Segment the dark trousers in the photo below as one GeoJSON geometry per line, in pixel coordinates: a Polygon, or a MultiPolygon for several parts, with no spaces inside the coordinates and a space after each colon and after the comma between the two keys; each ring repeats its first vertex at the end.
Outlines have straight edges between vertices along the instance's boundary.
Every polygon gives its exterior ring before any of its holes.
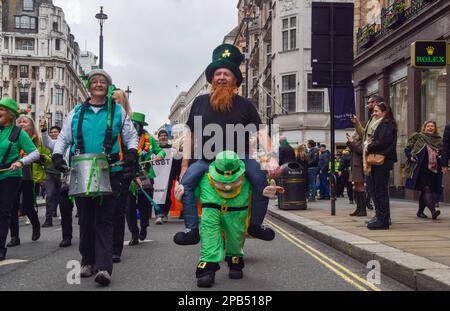
{"type": "Polygon", "coordinates": [[[20,186],[21,181],[21,177],[11,177],[0,181],[0,249],[4,249],[6,244],[7,234],[8,236],[9,225],[11,220],[11,216],[15,199],[20,186]]]}
{"type": "Polygon", "coordinates": [[[20,206],[21,205],[24,213],[29,219],[32,225],[34,230],[40,228],[40,224],[37,211],[35,208],[35,190],[33,181],[29,180],[22,180],[17,195],[15,196],[15,200],[14,205],[12,210],[10,227],[11,233],[11,237],[15,237],[19,238],[19,225],[18,214],[20,206]],[[22,205],[20,203],[22,197],[22,205]]]}
{"type": "Polygon", "coordinates": [[[116,178],[121,178],[120,195],[117,202],[114,206],[113,223],[113,254],[120,257],[122,254],[124,242],[125,228],[126,209],[127,199],[128,194],[130,185],[130,181],[124,181],[120,175],[116,175],[116,178]]]}
{"type": "MultiPolygon", "coordinates": [[[[127,204],[127,219],[128,227],[131,233],[135,236],[139,235],[139,228],[137,224],[137,212],[139,209],[140,217],[140,221],[141,229],[147,228],[149,225],[149,221],[151,217],[152,211],[152,206],[142,191],[138,191],[138,195],[134,196],[131,192],[129,192],[127,204]]],[[[153,188],[146,190],[146,192],[153,198],[153,188]]]]}
{"type": "Polygon", "coordinates": [[[329,198],[330,196],[330,187],[328,177],[329,179],[330,174],[327,172],[319,174],[320,184],[319,190],[320,192],[320,198],[329,198]]]}
{"type": "Polygon", "coordinates": [[[59,175],[47,174],[45,181],[46,199],[46,212],[45,216],[47,221],[52,221],[53,215],[57,210],[61,188],[61,179],[59,175]]]}
{"type": "Polygon", "coordinates": [[[389,224],[390,214],[390,206],[388,186],[389,182],[390,172],[393,167],[393,163],[389,162],[385,162],[382,166],[372,166],[371,180],[372,184],[373,200],[376,207],[376,216],[381,222],[385,224],[389,224]]]}
{"type": "Polygon", "coordinates": [[[74,204],[73,204],[72,200],[69,199],[69,191],[68,189],[61,192],[59,198],[59,203],[61,216],[62,238],[71,240],[73,236],[72,235],[73,231],[72,222],[72,217],[74,204]]]}
{"type": "Polygon", "coordinates": [[[76,204],[79,209],[80,239],[79,249],[82,257],[82,266],[95,264],[97,269],[101,271],[107,271],[112,275],[113,265],[112,261],[113,249],[113,217],[115,205],[119,201],[121,186],[121,178],[115,178],[114,174],[110,177],[113,194],[99,198],[76,198],[76,204]]]}
{"type": "Polygon", "coordinates": [[[172,202],[171,197],[171,193],[173,185],[173,180],[169,180],[169,184],[168,185],[166,199],[164,204],[160,204],[159,206],[161,210],[161,214],[157,214],[156,209],[155,212],[156,217],[168,216],[171,208],[172,202]]]}

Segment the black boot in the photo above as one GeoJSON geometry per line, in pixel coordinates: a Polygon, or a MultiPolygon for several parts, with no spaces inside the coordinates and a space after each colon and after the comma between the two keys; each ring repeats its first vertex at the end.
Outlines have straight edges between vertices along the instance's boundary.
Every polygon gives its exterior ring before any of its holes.
{"type": "Polygon", "coordinates": [[[7,248],[0,248],[0,262],[6,259],[7,248]]]}
{"type": "Polygon", "coordinates": [[[142,227],[139,234],[139,238],[142,242],[143,241],[146,239],[147,235],[147,229],[146,227],[142,227]]]}
{"type": "Polygon", "coordinates": [[[354,216],[363,217],[367,216],[366,206],[366,204],[367,206],[365,193],[361,192],[358,192],[355,194],[356,198],[357,206],[359,206],[358,213],[354,216]]]}
{"type": "Polygon", "coordinates": [[[221,266],[217,263],[212,263],[200,262],[197,267],[196,273],[197,281],[197,286],[203,288],[209,288],[213,286],[215,282],[215,272],[219,270],[221,266]]]}
{"type": "Polygon", "coordinates": [[[40,238],[41,234],[40,229],[40,225],[37,225],[37,226],[33,228],[32,237],[32,241],[38,241],[40,238]]]}
{"type": "Polygon", "coordinates": [[[132,234],[132,237],[130,241],[129,242],[129,246],[134,246],[139,244],[139,242],[138,235],[134,234],[132,234]]]}
{"type": "Polygon", "coordinates": [[[200,237],[199,230],[200,229],[197,228],[193,229],[186,229],[185,232],[179,232],[175,235],[173,239],[176,244],[179,245],[195,245],[199,243],[200,241],[200,237]]]}
{"type": "Polygon", "coordinates": [[[266,241],[271,241],[273,240],[275,236],[275,232],[270,228],[265,227],[252,224],[250,224],[247,230],[247,233],[254,238],[266,241]]]}
{"type": "Polygon", "coordinates": [[[11,237],[11,241],[7,244],[7,248],[8,246],[9,248],[19,246],[20,244],[21,243],[19,238],[17,237],[11,237]]]}
{"type": "Polygon", "coordinates": [[[67,248],[67,247],[71,246],[71,239],[63,239],[59,245],[59,247],[63,248],[67,248]]]}
{"type": "Polygon", "coordinates": [[[390,225],[390,216],[389,214],[385,215],[382,215],[380,214],[376,216],[377,220],[373,222],[369,222],[367,226],[368,229],[371,230],[388,230],[390,225]]]}
{"type": "Polygon", "coordinates": [[[242,257],[231,257],[227,256],[225,259],[226,262],[228,262],[229,269],[229,278],[232,279],[242,279],[243,277],[243,273],[242,269],[245,267],[244,260],[242,257]]]}

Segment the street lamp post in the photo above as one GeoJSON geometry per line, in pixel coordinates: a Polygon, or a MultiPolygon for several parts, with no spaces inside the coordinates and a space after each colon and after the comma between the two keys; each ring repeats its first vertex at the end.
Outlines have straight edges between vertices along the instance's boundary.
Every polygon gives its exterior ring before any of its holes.
{"type": "Polygon", "coordinates": [[[250,49],[249,47],[250,43],[250,39],[249,26],[251,20],[253,19],[252,14],[253,7],[253,3],[249,2],[249,0],[246,0],[246,2],[244,6],[244,20],[246,24],[245,38],[246,40],[246,55],[245,64],[246,68],[245,81],[245,97],[248,98],[249,92],[248,88],[249,80],[249,72],[250,68],[249,67],[250,57],[249,53],[250,49]]]}
{"type": "Polygon", "coordinates": [[[48,119],[47,125],[48,123],[48,127],[51,127],[52,125],[52,119],[53,115],[52,112],[47,112],[46,114],[46,118],[48,119]]]}
{"type": "Polygon", "coordinates": [[[128,100],[130,97],[130,95],[132,92],[129,86],[127,86],[127,90],[125,92],[127,95],[128,100]]]}
{"type": "Polygon", "coordinates": [[[99,46],[100,54],[99,68],[102,69],[103,69],[103,25],[106,19],[107,21],[108,17],[107,15],[103,13],[103,6],[101,6],[100,13],[95,14],[95,18],[99,20],[100,28],[100,48],[99,46]]]}

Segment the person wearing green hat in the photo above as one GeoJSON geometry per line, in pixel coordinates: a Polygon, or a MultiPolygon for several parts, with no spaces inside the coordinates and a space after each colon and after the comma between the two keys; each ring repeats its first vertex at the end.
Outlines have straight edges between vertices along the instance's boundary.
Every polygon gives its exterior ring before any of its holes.
{"type": "MultiPolygon", "coordinates": [[[[145,195],[144,191],[151,197],[153,197],[153,180],[156,176],[154,171],[152,165],[149,163],[140,168],[139,175],[132,183],[128,197],[126,217],[129,229],[132,235],[129,245],[132,246],[139,244],[139,240],[144,241],[147,236],[147,230],[152,213],[152,204],[145,195]],[[137,210],[139,210],[140,216],[140,230],[137,224],[137,210]]],[[[138,148],[139,162],[145,162],[151,160],[153,155],[155,156],[154,161],[158,161],[164,159],[166,154],[159,145],[156,139],[143,128],[149,124],[145,120],[145,114],[134,112],[131,118],[140,138],[138,148]]]]}
{"type": "Polygon", "coordinates": [[[67,116],[63,124],[63,128],[55,145],[52,158],[55,169],[64,172],[68,168],[63,156],[68,148],[72,157],[87,154],[103,154],[107,156],[110,164],[115,164],[110,171],[110,180],[113,194],[100,197],[84,197],[74,199],[79,210],[81,267],[80,277],[85,278],[96,275],[94,281],[102,286],[110,285],[113,266],[114,228],[114,214],[120,204],[123,184],[129,183],[135,176],[136,165],[138,160],[138,135],[129,117],[124,109],[111,98],[115,89],[112,83],[111,77],[103,70],[95,70],[88,74],[88,87],[91,97],[81,104],[76,106],[67,116]],[[126,151],[121,162],[121,145],[126,146],[126,151]]]}
{"type": "MultiPolygon", "coordinates": [[[[206,68],[205,73],[208,82],[212,84],[211,93],[199,96],[193,102],[186,125],[190,130],[190,134],[186,135],[182,146],[194,146],[194,150],[190,153],[190,148],[184,148],[183,160],[180,177],[181,181],[176,187],[182,187],[184,192],[182,198],[184,219],[186,228],[184,232],[178,232],[174,237],[174,242],[179,245],[193,245],[199,243],[199,221],[194,194],[194,190],[216,155],[226,149],[236,152],[246,165],[246,175],[253,187],[250,224],[247,232],[253,237],[268,241],[273,240],[275,233],[272,229],[261,226],[267,212],[268,200],[261,194],[267,185],[267,176],[261,169],[261,165],[253,158],[250,148],[250,136],[257,135],[267,154],[272,154],[272,146],[266,129],[253,103],[237,94],[237,90],[243,81],[240,66],[245,58],[236,46],[228,44],[222,44],[214,50],[212,63],[206,68]],[[190,166],[190,160],[194,158],[198,160],[190,166]],[[230,142],[234,142],[232,146],[228,147],[230,142]],[[210,131],[213,125],[215,131],[210,131]]],[[[279,166],[275,158],[269,157],[269,161],[274,170],[279,166]]]]}
{"type": "Polygon", "coordinates": [[[18,112],[19,108],[17,104],[13,99],[5,97],[0,102],[0,197],[0,261],[5,260],[7,251],[5,246],[8,233],[11,214],[16,196],[21,183],[22,169],[25,165],[30,165],[34,162],[39,161],[40,157],[39,152],[29,136],[19,127],[15,125],[15,121],[19,114],[18,112]],[[22,149],[27,155],[21,159],[20,156],[22,149]]]}
{"type": "MultiPolygon", "coordinates": [[[[204,174],[195,192],[202,205],[201,238],[201,254],[196,272],[197,282],[198,287],[212,287],[215,279],[215,272],[220,269],[220,263],[225,259],[229,268],[229,277],[234,280],[243,278],[244,258],[244,252],[243,248],[246,236],[246,223],[249,216],[249,195],[253,189],[245,174],[245,164],[234,151],[224,151],[216,156],[216,160],[209,165],[208,172],[204,174]],[[226,250],[224,255],[224,244],[222,232],[224,232],[226,250]]],[[[264,189],[263,194],[273,199],[279,187],[271,185],[264,189]]]]}

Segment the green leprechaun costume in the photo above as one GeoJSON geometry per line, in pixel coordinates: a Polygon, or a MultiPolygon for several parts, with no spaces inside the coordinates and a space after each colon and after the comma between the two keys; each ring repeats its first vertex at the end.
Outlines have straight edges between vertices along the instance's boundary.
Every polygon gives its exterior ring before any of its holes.
{"type": "Polygon", "coordinates": [[[201,255],[196,274],[199,287],[209,287],[213,285],[215,272],[220,269],[219,263],[224,260],[223,233],[224,232],[226,249],[225,258],[230,268],[230,278],[239,279],[243,277],[242,270],[244,266],[244,253],[243,249],[249,211],[248,207],[251,190],[251,185],[245,176],[245,163],[239,159],[237,154],[231,151],[224,151],[217,156],[215,161],[210,166],[209,173],[205,174],[196,190],[196,194],[199,198],[202,205],[201,236],[201,255]]]}

